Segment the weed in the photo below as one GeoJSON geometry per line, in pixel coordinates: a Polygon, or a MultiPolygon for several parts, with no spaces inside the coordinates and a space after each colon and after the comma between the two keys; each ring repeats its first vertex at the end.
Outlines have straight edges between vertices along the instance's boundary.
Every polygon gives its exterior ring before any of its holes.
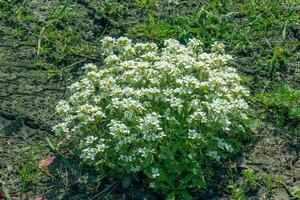
{"type": "Polygon", "coordinates": [[[147,9],[152,8],[158,6],[158,1],[156,0],[135,0],[137,5],[143,9],[147,9]]]}
{"type": "Polygon", "coordinates": [[[4,198],[6,200],[11,200],[11,197],[8,190],[3,182],[0,182],[1,187],[0,190],[0,198],[4,198]]]}
{"type": "Polygon", "coordinates": [[[262,103],[264,108],[267,109],[270,118],[274,120],[279,124],[293,123],[296,124],[299,122],[300,118],[300,90],[294,89],[291,86],[287,85],[281,85],[274,90],[274,92],[263,93],[259,94],[255,97],[255,101],[262,103]]]}
{"type": "Polygon", "coordinates": [[[297,24],[298,19],[296,2],[291,1],[284,5],[279,0],[270,2],[266,0],[261,2],[252,0],[242,3],[227,0],[220,2],[212,1],[202,6],[198,5],[189,13],[175,14],[168,16],[151,13],[144,22],[128,28],[128,35],[132,37],[142,37],[159,43],[168,38],[175,38],[185,43],[189,38],[194,37],[201,39],[203,43],[207,45],[216,40],[223,41],[227,46],[228,52],[243,57],[252,57],[247,66],[253,70],[257,70],[262,75],[272,80],[278,77],[277,71],[287,74],[288,68],[288,64],[292,57],[295,58],[295,54],[291,53],[298,44],[291,42],[289,32],[292,27],[297,24]],[[256,63],[254,67],[252,63],[256,63]]]}
{"type": "Polygon", "coordinates": [[[229,184],[229,188],[231,191],[231,195],[232,199],[237,200],[242,200],[246,199],[246,194],[256,192],[259,187],[261,183],[262,179],[262,177],[257,173],[255,173],[251,170],[244,170],[243,173],[243,175],[240,181],[235,183],[236,182],[231,181],[229,184]]]}
{"type": "Polygon", "coordinates": [[[238,184],[231,181],[229,184],[228,188],[231,190],[231,199],[236,200],[244,200],[246,199],[245,194],[245,193],[241,187],[240,188],[238,184]]]}
{"type": "Polygon", "coordinates": [[[243,172],[244,184],[249,188],[245,190],[248,191],[253,191],[257,190],[258,187],[260,183],[261,177],[259,174],[255,173],[251,170],[246,170],[243,172]]]}
{"type": "Polygon", "coordinates": [[[119,173],[121,177],[127,174],[132,177],[145,177],[150,182],[149,186],[167,196],[188,197],[189,189],[196,189],[200,190],[208,185],[210,177],[214,172],[212,162],[221,163],[238,152],[239,138],[245,133],[243,125],[247,118],[247,112],[248,106],[243,97],[249,93],[244,87],[239,85],[239,78],[234,69],[226,66],[231,56],[225,53],[223,44],[215,42],[210,50],[214,53],[203,53],[202,44],[199,40],[191,39],[186,46],[173,39],[166,40],[163,48],[159,49],[155,43],[134,43],[126,37],[115,39],[111,37],[105,37],[102,42],[105,69],[103,70],[92,64],[85,65],[86,73],[83,79],[70,86],[71,99],[60,101],[56,109],[63,119],[53,129],[59,135],[70,135],[81,144],[70,149],[74,152],[78,152],[84,163],[87,163],[99,170],[99,174],[115,175],[119,173]],[[79,100],[93,85],[94,81],[98,81],[98,88],[91,91],[84,101],[79,100]],[[68,132],[72,129],[81,130],[79,135],[68,132]],[[225,94],[214,94],[220,88],[224,88],[225,94]],[[201,66],[201,62],[207,62],[207,69],[201,66]],[[106,103],[97,100],[106,98],[106,103]],[[113,76],[118,82],[110,81],[113,76]],[[228,101],[227,94],[232,100],[228,101]],[[230,132],[231,138],[226,134],[230,132]],[[230,84],[225,83],[230,79],[230,84]]]}
{"type": "Polygon", "coordinates": [[[96,7],[95,12],[95,18],[96,22],[97,22],[104,26],[112,25],[113,26],[117,26],[118,20],[116,19],[121,18],[126,13],[127,9],[124,5],[115,1],[109,0],[103,0],[105,1],[101,1],[96,7]]]}
{"type": "Polygon", "coordinates": [[[300,187],[298,186],[296,186],[292,188],[292,193],[291,191],[292,199],[300,199],[300,187]]]}
{"type": "Polygon", "coordinates": [[[29,173],[30,167],[28,163],[25,163],[25,164],[23,168],[20,173],[21,175],[22,181],[22,185],[20,198],[22,199],[23,196],[25,191],[28,180],[29,173]]]}

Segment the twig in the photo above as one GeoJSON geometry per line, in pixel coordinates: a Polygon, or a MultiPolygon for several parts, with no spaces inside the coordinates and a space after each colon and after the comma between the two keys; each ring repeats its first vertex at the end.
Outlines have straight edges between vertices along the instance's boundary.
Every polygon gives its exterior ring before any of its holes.
{"type": "Polygon", "coordinates": [[[73,66],[81,63],[87,60],[87,58],[85,58],[81,60],[71,64],[63,68],[68,68],[73,67],[73,66]]]}

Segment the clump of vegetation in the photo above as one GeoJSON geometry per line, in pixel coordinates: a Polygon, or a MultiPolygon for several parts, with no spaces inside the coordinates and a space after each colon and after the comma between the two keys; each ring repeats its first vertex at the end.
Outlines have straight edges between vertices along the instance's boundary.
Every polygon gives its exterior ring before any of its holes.
{"type": "Polygon", "coordinates": [[[229,188],[231,191],[231,198],[235,200],[242,200],[246,199],[247,192],[248,193],[255,192],[259,187],[261,183],[262,179],[262,177],[258,174],[254,172],[251,170],[245,170],[244,169],[243,174],[241,181],[234,183],[233,182],[229,184],[229,188]]]}
{"type": "MultiPolygon", "coordinates": [[[[128,28],[128,35],[132,37],[140,37],[162,43],[166,39],[170,37],[175,38],[182,42],[187,42],[188,39],[194,37],[201,39],[206,46],[216,41],[222,41],[226,46],[228,52],[239,56],[239,58],[246,58],[244,63],[249,67],[246,68],[241,67],[242,70],[254,76],[262,76],[268,79],[277,80],[288,74],[292,75],[296,66],[298,41],[293,39],[293,34],[297,32],[295,27],[299,26],[298,4],[294,1],[283,2],[279,0],[273,1],[266,0],[258,3],[254,0],[244,2],[230,1],[211,1],[195,4],[180,1],[180,5],[188,4],[187,8],[181,10],[187,11],[183,14],[176,14],[178,11],[174,8],[169,10],[164,13],[151,12],[144,16],[147,20],[128,28]]],[[[261,82],[251,82],[253,89],[256,85],[265,84],[261,82]]]]}
{"type": "Polygon", "coordinates": [[[267,116],[275,121],[280,124],[284,124],[291,123],[296,124],[300,122],[300,90],[294,89],[291,86],[287,85],[283,85],[279,87],[273,92],[265,93],[260,94],[256,96],[255,100],[262,103],[264,108],[268,111],[269,115],[267,116]]]}
{"type": "Polygon", "coordinates": [[[292,193],[291,191],[292,199],[300,199],[300,187],[298,186],[296,186],[292,188],[292,193]]]}
{"type": "Polygon", "coordinates": [[[82,79],[70,86],[71,96],[67,101],[63,100],[57,105],[57,110],[64,120],[53,128],[58,135],[71,135],[74,142],[80,144],[77,148],[82,159],[96,168],[100,174],[117,174],[121,177],[129,177],[135,179],[142,177],[147,177],[149,186],[169,197],[176,196],[189,196],[188,191],[203,189],[207,187],[213,175],[213,165],[220,163],[237,151],[238,139],[244,130],[242,125],[247,116],[248,105],[244,99],[248,92],[240,83],[240,78],[234,68],[227,66],[232,57],[224,52],[224,45],[220,43],[213,43],[211,53],[203,52],[202,44],[199,40],[191,39],[186,47],[173,39],[165,40],[165,48],[159,49],[155,43],[135,43],[124,37],[117,39],[106,37],[102,40],[103,54],[105,58],[103,69],[91,64],[85,65],[86,73],[82,79]]]}

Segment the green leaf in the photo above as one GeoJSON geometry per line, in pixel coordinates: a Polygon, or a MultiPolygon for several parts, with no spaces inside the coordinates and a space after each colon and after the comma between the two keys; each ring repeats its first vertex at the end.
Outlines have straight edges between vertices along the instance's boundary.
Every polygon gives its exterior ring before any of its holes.
{"type": "Polygon", "coordinates": [[[176,193],[172,192],[168,194],[166,200],[175,200],[175,194],[176,193]]]}
{"type": "Polygon", "coordinates": [[[282,38],[284,42],[286,39],[286,30],[288,21],[286,21],[284,28],[282,32],[282,38]]]}
{"type": "Polygon", "coordinates": [[[8,189],[5,187],[4,183],[1,183],[1,189],[3,193],[5,199],[7,200],[11,200],[11,197],[10,197],[8,189]]]}
{"type": "Polygon", "coordinates": [[[188,192],[184,191],[180,193],[181,197],[185,200],[192,200],[193,198],[192,197],[188,192]]]}
{"type": "Polygon", "coordinates": [[[124,188],[128,188],[129,187],[131,183],[131,179],[129,175],[125,175],[122,180],[122,187],[124,188]]]}
{"type": "Polygon", "coordinates": [[[75,170],[75,169],[69,162],[62,153],[60,153],[58,149],[53,145],[47,136],[46,135],[45,140],[49,147],[52,153],[53,153],[60,158],[67,168],[72,172],[76,171],[75,170]]]}
{"type": "Polygon", "coordinates": [[[191,173],[189,174],[184,178],[182,180],[177,188],[179,190],[181,190],[187,188],[188,185],[190,180],[192,180],[194,178],[194,174],[191,173]]]}

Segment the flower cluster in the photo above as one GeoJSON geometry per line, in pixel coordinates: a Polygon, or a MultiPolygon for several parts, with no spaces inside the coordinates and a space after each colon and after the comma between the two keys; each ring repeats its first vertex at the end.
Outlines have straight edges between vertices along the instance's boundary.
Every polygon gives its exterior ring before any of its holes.
{"type": "Polygon", "coordinates": [[[178,181],[183,187],[198,188],[204,187],[209,175],[206,174],[204,168],[207,168],[207,162],[220,162],[222,155],[229,154],[234,151],[232,146],[229,142],[236,134],[240,134],[241,130],[240,121],[246,118],[246,113],[248,106],[244,99],[248,92],[245,88],[240,85],[240,78],[234,68],[227,66],[232,56],[225,54],[223,44],[217,42],[212,45],[210,53],[204,52],[202,43],[196,39],[191,39],[186,46],[173,39],[166,40],[163,48],[159,48],[155,43],[134,43],[126,37],[115,38],[105,37],[102,41],[103,54],[105,58],[103,67],[98,67],[92,64],[88,64],[84,66],[86,72],[83,78],[69,87],[71,94],[69,100],[58,102],[57,111],[62,117],[62,121],[54,127],[57,134],[68,134],[79,140],[80,144],[81,157],[99,169],[104,166],[123,174],[131,174],[142,173],[150,178],[152,186],[158,188],[163,187],[161,183],[175,188],[178,181]]]}

